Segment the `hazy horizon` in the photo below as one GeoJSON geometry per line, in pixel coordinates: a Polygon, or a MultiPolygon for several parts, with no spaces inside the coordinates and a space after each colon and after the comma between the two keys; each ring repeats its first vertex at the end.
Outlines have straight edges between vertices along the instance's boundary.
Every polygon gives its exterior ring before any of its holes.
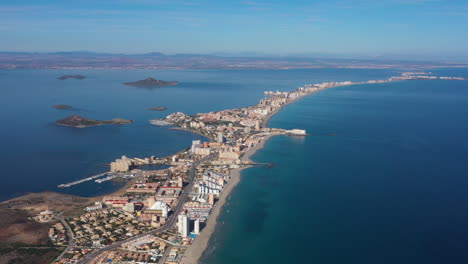
{"type": "Polygon", "coordinates": [[[431,62],[443,62],[464,63],[468,63],[468,55],[454,55],[454,56],[439,54],[422,55],[418,54],[381,54],[377,55],[355,54],[312,53],[294,53],[280,54],[256,52],[251,52],[247,51],[243,52],[230,52],[216,51],[204,53],[187,53],[181,52],[171,53],[167,53],[156,51],[152,51],[136,53],[114,52],[104,52],[89,50],[61,50],[45,52],[33,51],[14,51],[0,50],[0,53],[13,54],[59,54],[63,55],[80,54],[113,55],[132,56],[156,54],[160,54],[164,56],[191,55],[212,56],[231,58],[240,57],[250,58],[293,59],[304,58],[302,59],[345,60],[360,60],[379,61],[386,62],[384,61],[431,62]]]}
{"type": "Polygon", "coordinates": [[[311,3],[307,1],[242,1],[230,3],[207,0],[194,2],[190,1],[140,0],[136,1],[124,0],[112,1],[104,0],[73,3],[54,0],[33,1],[25,0],[20,2],[7,0],[0,4],[0,31],[4,38],[0,45],[0,51],[11,52],[38,52],[77,51],[85,50],[108,53],[141,54],[155,51],[167,54],[185,53],[198,54],[225,53],[262,54],[284,56],[315,54],[349,57],[389,57],[434,60],[468,60],[468,36],[463,25],[468,24],[468,4],[460,0],[451,1],[437,0],[384,0],[377,3],[367,0],[351,1],[347,0],[317,1],[311,3]]]}

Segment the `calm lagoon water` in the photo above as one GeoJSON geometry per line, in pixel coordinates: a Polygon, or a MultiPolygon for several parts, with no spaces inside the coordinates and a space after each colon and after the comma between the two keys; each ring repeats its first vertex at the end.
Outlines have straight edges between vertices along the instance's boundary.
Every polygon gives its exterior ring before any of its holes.
{"type": "Polygon", "coordinates": [[[149,119],[163,117],[173,112],[181,111],[189,114],[241,107],[255,104],[262,98],[264,90],[279,90],[288,91],[307,83],[325,80],[351,80],[386,77],[395,73],[393,71],[341,70],[324,69],[320,70],[288,70],[281,71],[219,70],[0,70],[0,147],[0,166],[1,170],[0,201],[29,192],[35,192],[48,190],[65,192],[85,196],[90,196],[112,192],[121,186],[110,182],[99,184],[89,182],[65,189],[57,189],[56,185],[86,177],[107,170],[105,164],[123,155],[130,157],[164,156],[172,154],[189,146],[192,140],[199,139],[198,135],[182,131],[175,131],[153,126],[148,123],[149,119]],[[95,119],[125,118],[135,120],[134,124],[123,126],[103,126],[81,129],[57,126],[53,122],[72,114],[76,114],[95,119]],[[128,81],[141,80],[147,77],[153,77],[164,80],[176,80],[180,82],[179,86],[149,89],[126,86],[121,84],[128,81]],[[66,74],[80,74],[89,77],[83,80],[57,80],[56,78],[66,74]],[[51,107],[57,104],[67,104],[73,106],[76,110],[58,110],[51,107]],[[161,112],[146,110],[146,107],[165,106],[169,110],[161,112]]]}

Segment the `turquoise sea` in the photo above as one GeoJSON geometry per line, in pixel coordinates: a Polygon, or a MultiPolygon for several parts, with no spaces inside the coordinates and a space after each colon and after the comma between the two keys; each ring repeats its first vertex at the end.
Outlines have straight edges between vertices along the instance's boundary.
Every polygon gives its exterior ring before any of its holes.
{"type": "MultiPolygon", "coordinates": [[[[288,106],[270,120],[269,127],[306,129],[315,136],[305,137],[273,137],[254,157],[255,161],[274,163],[272,168],[252,168],[243,172],[241,182],[234,190],[219,219],[219,223],[201,262],[207,264],[256,263],[468,263],[468,155],[468,81],[406,81],[386,84],[364,85],[335,88],[317,93],[288,106]],[[336,132],[336,136],[323,135],[336,132]]],[[[0,164],[1,168],[0,201],[28,192],[49,190],[89,196],[111,192],[120,186],[109,182],[102,185],[91,182],[66,189],[56,189],[58,184],[78,179],[106,170],[105,164],[122,155],[132,156],[169,155],[189,146],[199,135],[152,126],[146,120],[181,111],[191,114],[252,105],[262,98],[265,90],[290,91],[304,84],[328,81],[361,81],[386,78],[398,74],[398,70],[338,69],[297,70],[0,70],[0,164]],[[57,126],[52,122],[71,114],[78,114],[95,119],[128,118],[136,121],[127,126],[104,126],[81,129],[57,126]],[[139,80],[147,77],[181,81],[179,86],[148,89],[123,86],[122,82],[139,80]],[[55,78],[65,74],[83,74],[88,79],[59,81],[55,78]],[[51,108],[55,104],[71,104],[75,110],[59,110],[51,108]],[[162,112],[145,111],[145,107],[166,106],[169,110],[162,112]]],[[[441,69],[433,72],[440,75],[468,77],[467,69],[441,69]]]]}
{"type": "MultiPolygon", "coordinates": [[[[362,85],[330,89],[310,96],[288,106],[270,120],[269,127],[302,128],[316,135],[309,137],[295,137],[279,136],[270,139],[264,148],[253,157],[254,161],[275,163],[273,168],[252,168],[244,171],[239,185],[235,188],[223,209],[209,247],[202,258],[202,264],[267,263],[308,263],[333,264],[351,263],[362,264],[389,263],[468,263],[468,129],[468,81],[406,81],[376,85],[362,85]],[[322,136],[326,133],[336,133],[336,136],[322,136]]],[[[468,76],[466,69],[440,71],[444,74],[468,76]]]]}

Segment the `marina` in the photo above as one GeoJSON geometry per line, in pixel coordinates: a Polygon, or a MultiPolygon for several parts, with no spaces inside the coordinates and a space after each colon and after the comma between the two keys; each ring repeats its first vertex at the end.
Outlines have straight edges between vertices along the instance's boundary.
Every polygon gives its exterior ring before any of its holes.
{"type": "Polygon", "coordinates": [[[108,176],[104,178],[96,179],[95,182],[98,183],[102,183],[111,180],[115,178],[120,177],[124,179],[131,179],[135,177],[137,175],[135,174],[126,174],[122,175],[119,173],[115,174],[113,174],[108,176]]]}
{"type": "Polygon", "coordinates": [[[64,184],[61,184],[57,186],[60,188],[67,188],[72,186],[75,185],[88,181],[102,177],[110,173],[108,172],[104,172],[106,173],[103,173],[88,177],[83,179],[68,183],[64,184]]]}
{"type": "Polygon", "coordinates": [[[115,175],[112,175],[108,176],[104,178],[96,179],[95,181],[96,183],[100,183],[114,179],[116,177],[115,175]]]}

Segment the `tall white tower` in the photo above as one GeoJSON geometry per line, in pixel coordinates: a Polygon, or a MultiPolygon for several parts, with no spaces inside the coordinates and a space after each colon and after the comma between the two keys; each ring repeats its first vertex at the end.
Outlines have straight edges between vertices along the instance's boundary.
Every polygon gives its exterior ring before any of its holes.
{"type": "Polygon", "coordinates": [[[201,140],[194,140],[192,141],[191,152],[194,152],[196,147],[197,147],[201,144],[201,140]]]}
{"type": "Polygon", "coordinates": [[[222,132],[218,132],[217,135],[217,142],[219,143],[223,143],[224,141],[224,137],[222,132]]]}
{"type": "Polygon", "coordinates": [[[195,234],[199,234],[200,230],[200,219],[196,219],[194,223],[194,232],[195,234]]]}
{"type": "Polygon", "coordinates": [[[183,237],[187,237],[189,233],[189,219],[187,215],[185,214],[179,214],[178,217],[178,231],[182,236],[183,237]]]}

